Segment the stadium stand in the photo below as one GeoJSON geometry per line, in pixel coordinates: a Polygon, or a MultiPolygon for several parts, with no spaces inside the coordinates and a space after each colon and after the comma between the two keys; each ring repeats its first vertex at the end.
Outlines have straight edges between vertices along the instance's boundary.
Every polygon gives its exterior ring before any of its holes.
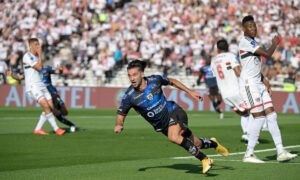
{"type": "MultiPolygon", "coordinates": [[[[263,74],[269,78],[274,90],[283,90],[284,82],[288,80],[297,86],[297,91],[300,91],[300,16],[299,1],[261,0],[257,1],[251,0],[244,1],[232,0],[139,0],[132,1],[112,0],[108,1],[104,0],[42,0],[38,1],[22,0],[14,2],[7,0],[2,0],[0,4],[0,73],[8,67],[15,69],[22,69],[21,58],[23,54],[27,49],[27,41],[29,37],[38,37],[42,41],[45,64],[55,66],[59,64],[65,64],[64,77],[53,76],[54,85],[63,86],[89,86],[124,87],[129,85],[126,70],[126,64],[133,59],[138,58],[148,62],[149,67],[149,74],[158,73],[165,76],[177,78],[190,87],[205,88],[196,86],[197,72],[204,63],[203,57],[207,54],[215,54],[216,48],[214,44],[219,38],[225,38],[230,44],[230,51],[236,54],[238,41],[242,35],[240,22],[243,16],[251,14],[255,17],[259,28],[257,41],[265,47],[269,47],[272,37],[276,34],[280,35],[281,43],[271,59],[263,59],[263,74]]],[[[4,83],[5,77],[0,76],[0,82],[4,83]]]]}

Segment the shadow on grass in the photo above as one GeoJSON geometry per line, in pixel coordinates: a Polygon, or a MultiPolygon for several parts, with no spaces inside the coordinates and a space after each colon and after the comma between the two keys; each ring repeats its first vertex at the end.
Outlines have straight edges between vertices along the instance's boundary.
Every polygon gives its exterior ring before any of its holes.
{"type": "MultiPolygon", "coordinates": [[[[197,174],[202,174],[202,166],[190,164],[172,164],[174,165],[159,166],[149,167],[141,168],[137,171],[145,171],[149,169],[162,168],[166,168],[180,170],[186,170],[185,174],[186,173],[197,174]]],[[[214,165],[207,175],[208,176],[212,176],[212,177],[220,175],[218,174],[211,173],[219,170],[234,170],[234,168],[227,166],[214,165]]]]}

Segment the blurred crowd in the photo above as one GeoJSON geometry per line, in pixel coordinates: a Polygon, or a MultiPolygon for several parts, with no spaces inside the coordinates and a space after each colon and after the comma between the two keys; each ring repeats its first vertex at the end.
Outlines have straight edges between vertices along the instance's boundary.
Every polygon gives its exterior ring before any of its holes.
{"type": "Polygon", "coordinates": [[[155,68],[166,76],[170,74],[178,74],[180,70],[185,70],[187,75],[197,74],[201,66],[205,65],[205,57],[216,54],[215,42],[224,37],[230,44],[230,51],[237,54],[239,40],[243,35],[241,27],[241,21],[244,16],[250,14],[254,16],[258,29],[258,36],[256,40],[264,47],[269,48],[273,35],[279,35],[281,41],[272,58],[267,59],[263,58],[263,74],[272,80],[277,80],[278,74],[285,74],[294,81],[300,81],[300,5],[298,0],[202,0],[135,0],[131,1],[113,0],[41,0],[37,1],[31,0],[0,0],[0,75],[9,67],[16,69],[21,69],[22,56],[28,50],[27,41],[30,37],[38,37],[41,41],[45,62],[53,66],[64,64],[64,78],[79,78],[84,79],[86,71],[91,69],[101,83],[108,83],[122,66],[134,59],[140,59],[146,61],[149,67],[155,68]]]}

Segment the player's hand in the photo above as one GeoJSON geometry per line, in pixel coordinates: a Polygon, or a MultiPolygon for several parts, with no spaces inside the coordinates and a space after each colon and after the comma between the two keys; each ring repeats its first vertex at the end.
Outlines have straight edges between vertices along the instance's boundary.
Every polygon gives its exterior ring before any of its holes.
{"type": "Polygon", "coordinates": [[[277,35],[275,36],[274,36],[272,40],[272,44],[278,45],[280,41],[279,37],[277,35]]]}
{"type": "Polygon", "coordinates": [[[23,75],[19,75],[19,77],[21,80],[25,78],[26,77],[22,74],[23,75]]]}
{"type": "Polygon", "coordinates": [[[119,125],[116,125],[114,129],[115,134],[116,133],[120,133],[123,129],[123,126],[119,125]]]}
{"type": "Polygon", "coordinates": [[[41,56],[42,54],[42,49],[40,45],[36,47],[38,48],[36,50],[38,55],[41,56]]]}
{"type": "Polygon", "coordinates": [[[189,94],[194,98],[201,101],[203,100],[203,98],[201,94],[197,92],[193,91],[189,92],[189,94]]]}
{"type": "Polygon", "coordinates": [[[12,76],[12,72],[11,68],[8,68],[5,73],[7,77],[8,76],[12,76]]]}
{"type": "Polygon", "coordinates": [[[64,73],[63,72],[64,66],[62,65],[58,65],[57,68],[58,69],[60,74],[64,73]]]}

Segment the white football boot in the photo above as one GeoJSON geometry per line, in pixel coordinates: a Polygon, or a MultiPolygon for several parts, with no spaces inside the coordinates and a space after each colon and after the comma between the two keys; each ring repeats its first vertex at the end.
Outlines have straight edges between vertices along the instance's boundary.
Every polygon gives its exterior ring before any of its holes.
{"type": "Polygon", "coordinates": [[[297,154],[293,154],[288,152],[288,151],[285,150],[277,156],[277,161],[281,162],[286,161],[293,159],[297,157],[297,154]]]}
{"type": "Polygon", "coordinates": [[[263,163],[265,162],[259,159],[253,154],[252,154],[248,157],[244,157],[243,162],[252,163],[263,163]]]}

